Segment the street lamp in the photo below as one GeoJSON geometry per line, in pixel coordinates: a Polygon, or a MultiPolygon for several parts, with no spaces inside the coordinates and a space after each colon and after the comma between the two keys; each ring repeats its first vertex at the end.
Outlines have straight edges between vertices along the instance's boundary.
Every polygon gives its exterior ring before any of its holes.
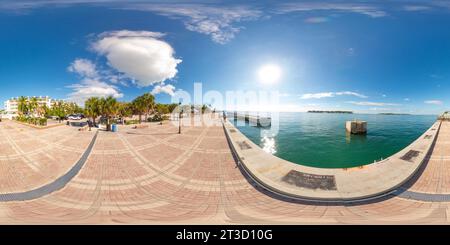
{"type": "Polygon", "coordinates": [[[178,134],[181,134],[181,123],[182,115],[183,111],[181,107],[181,100],[179,103],[180,110],[179,115],[179,130],[178,134]]]}

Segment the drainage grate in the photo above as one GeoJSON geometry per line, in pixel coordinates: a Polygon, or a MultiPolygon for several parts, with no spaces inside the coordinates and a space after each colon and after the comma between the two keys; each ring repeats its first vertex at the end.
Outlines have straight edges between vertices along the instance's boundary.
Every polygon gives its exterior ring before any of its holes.
{"type": "Polygon", "coordinates": [[[432,135],[426,135],[425,134],[424,139],[431,139],[432,137],[432,135]]]}
{"type": "Polygon", "coordinates": [[[234,129],[230,129],[230,131],[229,129],[230,133],[235,133],[237,131],[234,129]]]}
{"type": "Polygon", "coordinates": [[[310,189],[333,190],[337,190],[335,179],[334,175],[323,175],[309,174],[301,172],[294,170],[292,170],[282,178],[282,182],[283,181],[292,185],[296,185],[296,186],[310,189]]]}
{"type": "Polygon", "coordinates": [[[406,161],[413,162],[413,159],[417,157],[420,153],[420,151],[412,150],[409,151],[404,155],[399,159],[401,159],[406,161]]]}
{"type": "Polygon", "coordinates": [[[245,141],[241,141],[243,142],[238,142],[238,144],[241,150],[245,150],[253,148],[245,141]]]}

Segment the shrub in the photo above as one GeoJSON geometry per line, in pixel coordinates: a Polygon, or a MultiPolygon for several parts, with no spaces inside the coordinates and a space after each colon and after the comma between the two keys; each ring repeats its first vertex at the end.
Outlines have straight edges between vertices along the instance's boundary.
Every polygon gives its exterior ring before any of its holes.
{"type": "Polygon", "coordinates": [[[20,122],[26,123],[34,125],[45,126],[47,125],[47,118],[38,118],[23,116],[19,116],[14,119],[20,122]]]}
{"type": "Polygon", "coordinates": [[[39,118],[39,125],[42,126],[47,126],[47,118],[39,118]]]}
{"type": "Polygon", "coordinates": [[[139,122],[139,120],[126,120],[125,124],[128,125],[134,124],[138,124],[139,122]]]}
{"type": "Polygon", "coordinates": [[[158,114],[155,115],[147,118],[148,123],[149,122],[158,122],[162,121],[162,117],[158,114]]]}
{"type": "Polygon", "coordinates": [[[169,115],[166,115],[156,114],[152,116],[147,119],[148,122],[159,122],[165,120],[169,120],[169,115]]]}

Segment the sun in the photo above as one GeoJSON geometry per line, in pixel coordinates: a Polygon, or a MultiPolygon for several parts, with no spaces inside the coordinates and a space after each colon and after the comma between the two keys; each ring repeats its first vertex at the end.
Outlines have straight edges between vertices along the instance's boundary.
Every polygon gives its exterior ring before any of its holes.
{"type": "Polygon", "coordinates": [[[268,64],[261,67],[258,71],[258,75],[260,82],[267,84],[277,83],[281,76],[281,68],[277,65],[272,64],[268,64]]]}

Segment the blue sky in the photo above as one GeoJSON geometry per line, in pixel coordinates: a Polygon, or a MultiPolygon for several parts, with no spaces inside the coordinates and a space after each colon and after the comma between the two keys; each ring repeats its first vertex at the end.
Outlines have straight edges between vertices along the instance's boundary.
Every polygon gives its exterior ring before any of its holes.
{"type": "Polygon", "coordinates": [[[170,94],[182,90],[192,93],[194,82],[202,82],[204,91],[213,90],[224,92],[230,90],[278,90],[282,96],[280,102],[284,110],[302,111],[311,109],[346,110],[369,113],[391,112],[421,114],[436,114],[450,108],[450,1],[385,1],[381,4],[375,1],[298,1],[292,2],[268,1],[264,3],[260,1],[212,1],[191,3],[187,1],[95,1],[73,0],[49,1],[16,1],[2,0],[0,7],[0,102],[14,96],[48,95],[54,98],[74,100],[81,103],[86,97],[111,95],[126,101],[145,92],[153,92],[160,102],[170,102],[170,94]],[[273,84],[261,83],[258,71],[268,63],[281,69],[281,77],[273,84]]]}

